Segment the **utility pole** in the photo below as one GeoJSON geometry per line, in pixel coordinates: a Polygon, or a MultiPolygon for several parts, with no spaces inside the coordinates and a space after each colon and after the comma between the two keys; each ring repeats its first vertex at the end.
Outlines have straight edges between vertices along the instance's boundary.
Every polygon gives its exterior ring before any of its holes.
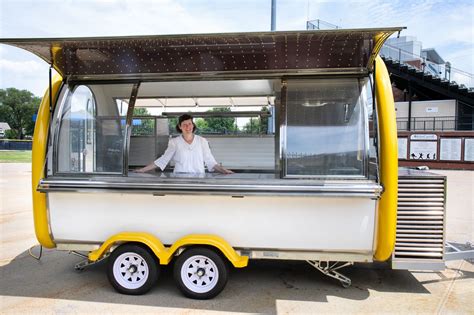
{"type": "Polygon", "coordinates": [[[271,31],[275,31],[276,29],[276,0],[271,0],[271,31]]]}

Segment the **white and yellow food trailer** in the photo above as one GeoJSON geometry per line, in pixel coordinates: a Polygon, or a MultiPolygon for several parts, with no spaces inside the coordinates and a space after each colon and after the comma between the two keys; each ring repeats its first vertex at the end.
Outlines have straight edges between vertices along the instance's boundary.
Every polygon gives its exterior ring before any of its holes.
{"type": "MultiPolygon", "coordinates": [[[[32,174],[35,232],[43,247],[86,253],[87,260],[77,268],[108,258],[108,276],[116,291],[128,294],[143,294],[155,284],[161,266],[174,261],[174,276],[179,287],[186,296],[201,299],[214,297],[225,287],[229,267],[244,268],[253,259],[291,259],[307,261],[317,269],[347,286],[351,281],[338,270],[355,262],[387,261],[393,258],[397,234],[397,200],[398,194],[397,133],[391,84],[387,70],[378,53],[385,40],[402,28],[182,35],[90,38],[4,39],[0,42],[28,50],[48,62],[58,75],[52,76],[38,113],[34,136],[32,174]],[[171,166],[164,171],[145,174],[134,173],[133,168],[147,164],[162,153],[173,133],[173,117],[190,110],[197,117],[256,116],[267,121],[266,129],[257,133],[204,134],[217,160],[236,173],[229,175],[214,174],[174,174],[171,166]],[[159,113],[153,116],[151,132],[145,135],[135,132],[141,120],[136,109],[142,106],[154,107],[159,113]],[[230,106],[230,111],[203,111],[199,108],[230,106]]],[[[436,205],[407,206],[409,222],[445,204],[438,200],[436,205]]],[[[400,242],[423,247],[413,237],[420,234],[409,227],[400,242]]],[[[397,266],[403,268],[403,259],[410,256],[410,249],[400,255],[397,266]]],[[[421,185],[408,176],[406,182],[409,189],[421,185]]],[[[426,257],[432,262],[439,258],[439,253],[426,257]]],[[[444,181],[440,180],[434,189],[444,189],[444,181]]]]}

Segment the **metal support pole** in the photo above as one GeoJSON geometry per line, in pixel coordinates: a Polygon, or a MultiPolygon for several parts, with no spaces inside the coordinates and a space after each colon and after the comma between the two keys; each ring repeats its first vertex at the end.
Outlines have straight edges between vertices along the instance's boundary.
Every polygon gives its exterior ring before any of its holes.
{"type": "Polygon", "coordinates": [[[52,64],[49,69],[49,109],[50,115],[52,112],[52,64]]]}
{"type": "Polygon", "coordinates": [[[412,111],[412,89],[410,84],[409,82],[408,91],[408,126],[407,130],[410,131],[411,131],[411,127],[412,111]]]}
{"type": "Polygon", "coordinates": [[[276,29],[276,0],[271,0],[271,31],[275,31],[276,29]]]}
{"type": "Polygon", "coordinates": [[[125,130],[125,134],[123,146],[123,168],[122,172],[123,176],[128,176],[128,168],[129,167],[128,163],[130,143],[131,133],[133,118],[133,113],[138,92],[140,86],[140,82],[138,82],[133,85],[128,108],[127,112],[125,130]]]}

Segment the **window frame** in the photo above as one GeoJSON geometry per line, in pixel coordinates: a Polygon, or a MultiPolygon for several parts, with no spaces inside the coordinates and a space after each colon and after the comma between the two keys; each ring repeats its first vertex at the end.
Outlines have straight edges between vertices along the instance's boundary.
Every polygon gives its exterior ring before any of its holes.
{"type": "MultiPolygon", "coordinates": [[[[54,116],[55,125],[54,127],[54,131],[51,136],[53,145],[52,150],[52,174],[49,176],[68,177],[74,177],[81,178],[97,176],[113,176],[122,177],[127,174],[127,160],[123,159],[122,162],[121,170],[116,172],[105,171],[89,172],[69,172],[59,171],[59,137],[63,122],[63,114],[65,106],[70,99],[77,88],[81,86],[86,86],[90,91],[95,103],[95,119],[97,118],[98,108],[98,104],[94,93],[90,86],[93,85],[100,85],[131,84],[131,93],[133,93],[133,88],[136,82],[116,82],[112,81],[106,82],[101,82],[77,81],[77,82],[64,84],[63,88],[64,93],[61,94],[57,101],[56,112],[54,116]]],[[[131,129],[127,125],[128,121],[126,116],[125,118],[126,124],[124,128],[123,147],[128,149],[127,129],[131,129]]],[[[126,152],[122,152],[124,157],[128,155],[128,151],[126,152]]],[[[117,119],[122,119],[122,116],[117,116],[117,119]]]]}
{"type": "Polygon", "coordinates": [[[297,179],[342,180],[369,180],[369,152],[370,148],[369,141],[369,125],[368,112],[366,106],[372,106],[367,100],[363,103],[361,99],[362,95],[368,92],[366,90],[371,82],[368,76],[321,76],[317,77],[286,77],[282,79],[281,99],[279,108],[276,109],[279,114],[279,140],[278,159],[280,162],[282,179],[297,179]],[[364,147],[362,151],[364,155],[362,169],[362,175],[334,175],[330,174],[322,175],[309,175],[288,174],[287,143],[287,133],[288,125],[287,121],[288,107],[288,82],[295,81],[307,81],[312,80],[316,81],[327,80],[339,80],[342,79],[352,79],[357,80],[359,93],[357,100],[360,105],[362,120],[364,147]],[[362,81],[366,81],[364,85],[362,81]]]}
{"type": "MultiPolygon", "coordinates": [[[[135,92],[135,100],[137,97],[141,81],[129,80],[125,81],[104,81],[100,82],[94,81],[77,81],[64,85],[64,95],[57,101],[59,105],[56,109],[54,133],[50,139],[54,139],[53,144],[53,153],[52,176],[67,177],[87,177],[104,175],[119,176],[128,176],[129,168],[128,164],[131,132],[134,106],[134,101],[132,107],[132,99],[135,92]],[[65,105],[77,87],[83,85],[89,87],[97,84],[101,85],[116,84],[130,84],[131,89],[130,101],[128,111],[125,117],[126,123],[124,128],[122,172],[58,172],[59,160],[58,150],[59,142],[59,131],[61,130],[62,120],[61,118],[65,105]]],[[[323,76],[285,76],[281,77],[281,81],[280,90],[275,91],[274,117],[275,125],[274,133],[275,141],[275,172],[280,174],[280,179],[299,179],[332,180],[374,180],[370,178],[369,169],[369,127],[368,110],[365,106],[373,106],[367,102],[361,105],[364,133],[364,148],[363,152],[365,160],[363,164],[363,175],[297,175],[287,174],[287,162],[286,157],[287,141],[287,87],[288,81],[299,80],[314,80],[316,81],[330,79],[352,79],[357,80],[359,88],[359,93],[358,102],[362,102],[360,99],[364,89],[369,89],[368,84],[370,84],[373,92],[372,79],[367,75],[362,75],[323,76]]],[[[91,92],[95,101],[95,95],[91,88],[91,92]]],[[[118,119],[123,119],[123,116],[118,116],[118,119]]],[[[96,108],[95,112],[97,116],[98,109],[96,108]]]]}

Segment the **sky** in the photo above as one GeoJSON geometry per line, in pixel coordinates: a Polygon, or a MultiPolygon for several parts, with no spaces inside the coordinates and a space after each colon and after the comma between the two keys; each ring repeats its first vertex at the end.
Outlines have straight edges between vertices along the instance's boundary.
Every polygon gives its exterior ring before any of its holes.
{"type": "MultiPolygon", "coordinates": [[[[28,0],[0,0],[0,38],[65,37],[145,35],[207,33],[261,31],[270,31],[271,0],[135,0],[131,1],[119,0],[28,0]]],[[[423,48],[435,48],[445,61],[450,61],[453,67],[469,73],[474,73],[474,0],[422,0],[418,1],[338,0],[277,0],[276,31],[305,30],[307,20],[319,19],[344,28],[362,28],[402,26],[408,27],[400,36],[414,36],[423,43],[423,48]]],[[[0,89],[11,87],[29,90],[38,96],[42,96],[48,84],[48,66],[44,61],[32,54],[6,45],[0,45],[0,89]]]]}

